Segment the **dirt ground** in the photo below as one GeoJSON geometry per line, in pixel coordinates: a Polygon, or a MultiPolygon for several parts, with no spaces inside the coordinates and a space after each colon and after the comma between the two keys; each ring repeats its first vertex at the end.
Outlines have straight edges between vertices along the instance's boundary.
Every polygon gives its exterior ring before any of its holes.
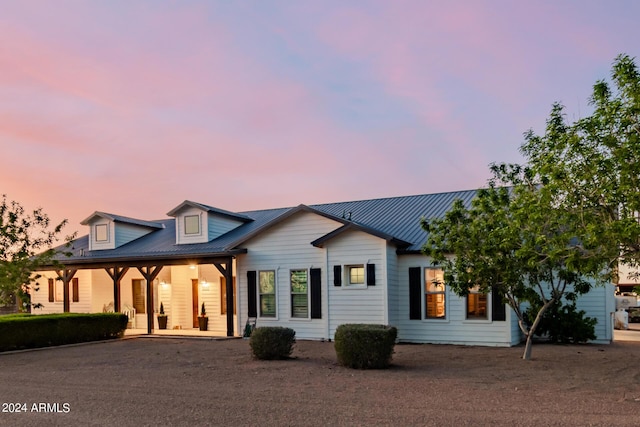
{"type": "Polygon", "coordinates": [[[298,341],[291,360],[261,361],[252,359],[248,341],[239,339],[217,341],[206,339],[145,337],[0,355],[0,425],[15,426],[165,425],[288,426],[361,425],[407,425],[610,426],[640,426],[640,342],[619,342],[609,345],[534,345],[532,361],[521,361],[522,348],[493,348],[440,345],[396,345],[392,369],[358,371],[337,366],[333,342],[298,341]]]}

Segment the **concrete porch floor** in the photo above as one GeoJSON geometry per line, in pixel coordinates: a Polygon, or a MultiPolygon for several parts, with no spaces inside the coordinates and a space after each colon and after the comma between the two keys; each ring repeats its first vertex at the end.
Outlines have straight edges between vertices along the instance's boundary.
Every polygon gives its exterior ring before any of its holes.
{"type": "Polygon", "coordinates": [[[219,340],[224,339],[235,339],[241,337],[229,337],[210,331],[202,331],[195,329],[165,329],[167,330],[154,329],[151,335],[147,334],[147,329],[126,329],[124,335],[127,337],[139,336],[141,337],[145,336],[152,337],[189,337],[200,338],[215,339],[219,340]]]}

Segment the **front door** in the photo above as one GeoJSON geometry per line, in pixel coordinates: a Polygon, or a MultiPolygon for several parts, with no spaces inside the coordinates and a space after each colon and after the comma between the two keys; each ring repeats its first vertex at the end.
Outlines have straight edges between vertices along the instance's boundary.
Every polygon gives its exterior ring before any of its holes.
{"type": "Polygon", "coordinates": [[[198,303],[199,297],[198,293],[199,283],[198,279],[192,279],[192,309],[193,325],[194,329],[199,327],[198,318],[198,303]]]}

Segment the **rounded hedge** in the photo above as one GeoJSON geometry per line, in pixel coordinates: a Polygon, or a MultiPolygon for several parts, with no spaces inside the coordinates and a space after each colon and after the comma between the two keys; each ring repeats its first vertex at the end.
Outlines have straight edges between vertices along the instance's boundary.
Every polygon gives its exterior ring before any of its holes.
{"type": "Polygon", "coordinates": [[[359,369],[383,369],[389,367],[391,361],[397,335],[397,328],[391,326],[375,324],[345,324],[338,326],[335,335],[335,348],[338,361],[341,365],[352,368],[359,369]]]}
{"type": "Polygon", "coordinates": [[[258,327],[252,333],[250,339],[250,344],[254,357],[264,360],[285,359],[289,358],[292,352],[295,342],[295,332],[292,328],[278,327],[258,327]]]}

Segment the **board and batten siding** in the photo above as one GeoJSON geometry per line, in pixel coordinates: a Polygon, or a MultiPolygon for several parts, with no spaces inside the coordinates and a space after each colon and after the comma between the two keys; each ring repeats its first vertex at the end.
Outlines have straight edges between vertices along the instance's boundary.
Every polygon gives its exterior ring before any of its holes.
{"type": "MultiPolygon", "coordinates": [[[[242,247],[247,248],[247,253],[237,257],[237,289],[241,328],[244,328],[248,315],[247,271],[275,270],[276,288],[276,318],[259,317],[259,306],[257,308],[258,313],[257,326],[280,326],[294,329],[299,339],[327,339],[327,313],[326,309],[327,291],[327,277],[326,254],[323,248],[314,247],[311,242],[341,226],[342,224],[311,212],[299,212],[243,244],[242,247]],[[322,319],[308,319],[292,318],[291,313],[290,270],[305,269],[309,271],[308,278],[310,284],[310,268],[321,268],[321,279],[322,319]]],[[[309,311],[310,313],[311,297],[309,292],[309,311]]],[[[256,301],[259,305],[259,294],[256,301]]]]}
{"type": "Polygon", "coordinates": [[[385,240],[360,231],[348,231],[326,243],[329,277],[329,336],[333,339],[337,327],[342,324],[351,323],[362,323],[389,324],[389,311],[387,307],[387,288],[386,284],[387,272],[386,265],[387,245],[385,240]],[[345,278],[345,266],[352,265],[362,265],[366,268],[367,264],[373,264],[375,268],[376,280],[375,286],[347,286],[345,278]],[[341,266],[342,286],[335,286],[334,266],[341,266]]]}
{"type": "Polygon", "coordinates": [[[404,342],[450,344],[500,346],[510,346],[515,344],[512,335],[512,326],[518,323],[510,309],[506,309],[506,321],[491,321],[491,298],[488,298],[488,320],[466,320],[466,298],[457,296],[450,288],[446,287],[445,309],[446,319],[424,319],[425,308],[424,293],[424,269],[433,267],[430,258],[423,255],[400,255],[398,259],[398,308],[399,318],[397,324],[399,341],[404,342]],[[409,316],[409,271],[410,267],[419,267],[421,272],[421,320],[411,320],[409,316]]]}

